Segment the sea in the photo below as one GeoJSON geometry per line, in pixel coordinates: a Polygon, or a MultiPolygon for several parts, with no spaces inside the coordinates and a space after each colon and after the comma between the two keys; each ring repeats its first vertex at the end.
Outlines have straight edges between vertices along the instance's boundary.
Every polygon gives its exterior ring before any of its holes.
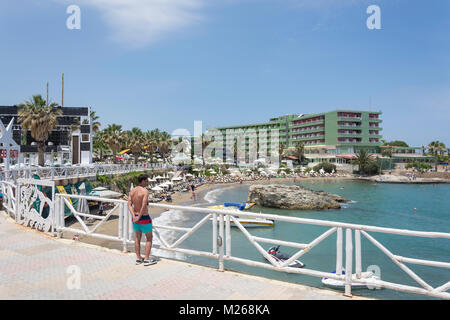
{"type": "MultiPolygon", "coordinates": [[[[341,209],[331,210],[293,210],[266,208],[255,206],[249,211],[274,214],[291,217],[297,217],[419,231],[442,232],[450,233],[450,184],[380,184],[364,181],[348,180],[317,179],[283,183],[338,194],[351,201],[344,204],[341,209]]],[[[450,239],[425,238],[369,232],[369,234],[395,255],[419,259],[450,262],[450,239]]],[[[377,269],[381,280],[419,287],[421,286],[367,239],[361,235],[362,257],[362,271],[377,269]]],[[[250,228],[246,229],[254,236],[301,243],[308,243],[330,228],[326,227],[275,221],[275,226],[268,228],[250,228]]],[[[336,265],[336,232],[300,258],[307,268],[327,272],[334,272],[336,265]]],[[[291,274],[225,261],[225,269],[272,279],[301,284],[338,291],[324,286],[319,278],[305,275],[291,274]]],[[[226,202],[246,202],[250,185],[243,184],[213,189],[206,194],[203,201],[194,205],[200,207],[205,207],[226,202]]],[[[239,229],[231,227],[231,246],[232,256],[263,262],[267,262],[239,229]]],[[[183,227],[192,227],[205,216],[201,213],[171,210],[154,219],[155,223],[183,227]]],[[[434,288],[440,286],[450,280],[450,269],[408,264],[408,267],[434,288]]],[[[390,300],[435,299],[427,296],[385,289],[363,289],[351,290],[355,295],[390,300]]],[[[185,240],[180,247],[212,252],[212,231],[211,224],[207,223],[185,240]]],[[[218,261],[210,258],[187,255],[176,253],[166,257],[187,261],[191,263],[218,268],[218,261]]],[[[161,236],[172,244],[183,233],[167,230],[160,230],[161,236]]],[[[296,248],[281,246],[280,251],[291,255],[297,252],[296,248]]],[[[342,262],[345,268],[345,242],[342,262]]],[[[261,243],[266,250],[271,244],[261,243]]]]}

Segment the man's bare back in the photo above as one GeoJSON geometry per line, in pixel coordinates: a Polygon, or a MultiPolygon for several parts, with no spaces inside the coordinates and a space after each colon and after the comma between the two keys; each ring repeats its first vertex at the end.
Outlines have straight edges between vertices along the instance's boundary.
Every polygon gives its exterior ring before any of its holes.
{"type": "Polygon", "coordinates": [[[148,193],[147,189],[140,186],[136,186],[138,187],[133,188],[130,193],[131,205],[133,210],[130,209],[133,213],[139,215],[142,211],[142,215],[148,215],[148,205],[147,207],[148,199],[148,193]]]}

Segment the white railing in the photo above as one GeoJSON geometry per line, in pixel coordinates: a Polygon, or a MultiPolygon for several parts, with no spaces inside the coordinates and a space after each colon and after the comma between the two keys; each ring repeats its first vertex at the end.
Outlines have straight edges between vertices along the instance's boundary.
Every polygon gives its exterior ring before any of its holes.
{"type": "Polygon", "coordinates": [[[12,181],[16,182],[19,178],[26,179],[31,179],[36,174],[42,179],[66,179],[81,178],[94,177],[97,175],[107,175],[127,173],[133,171],[167,169],[172,167],[172,165],[166,164],[153,164],[109,164],[78,166],[55,167],[29,168],[12,169],[5,171],[0,171],[0,179],[7,181],[12,181]]]}
{"type": "Polygon", "coordinates": [[[16,199],[17,193],[17,189],[16,185],[10,182],[6,181],[0,181],[0,191],[3,196],[2,199],[2,205],[6,213],[11,217],[15,219],[16,215],[16,206],[17,202],[16,199]]]}
{"type": "MultiPolygon", "coordinates": [[[[187,212],[203,213],[204,217],[191,228],[187,228],[154,224],[154,234],[161,244],[158,248],[167,251],[207,257],[218,260],[219,270],[224,271],[224,261],[231,261],[243,264],[282,272],[302,274],[317,277],[323,277],[345,281],[345,295],[351,295],[352,284],[364,284],[369,287],[384,288],[446,299],[450,299],[450,280],[439,287],[434,288],[407,267],[404,263],[423,265],[450,269],[450,263],[412,258],[395,255],[374,238],[369,232],[418,237],[450,239],[450,233],[414,231],[309,219],[268,214],[259,214],[248,212],[241,213],[224,210],[160,204],[150,204],[151,207],[180,210],[187,212]],[[301,243],[258,237],[253,235],[245,229],[239,221],[239,217],[261,218],[292,223],[328,227],[329,229],[308,243],[301,243]],[[408,275],[418,283],[418,287],[380,280],[366,279],[362,278],[362,257],[361,234],[365,237],[384,253],[408,275]],[[317,245],[336,232],[336,273],[327,272],[304,268],[297,268],[289,267],[290,263],[308,253],[317,245]],[[269,263],[240,258],[232,255],[230,224],[233,222],[248,240],[269,263]],[[212,252],[181,248],[181,244],[209,220],[212,220],[212,252]],[[265,243],[288,246],[299,249],[292,257],[281,263],[274,260],[259,243],[265,243]],[[185,233],[172,243],[162,237],[158,231],[164,229],[185,233]],[[343,233],[345,229],[345,276],[343,272],[343,233]],[[355,274],[353,277],[353,265],[355,265],[355,274]]],[[[131,219],[126,201],[84,196],[57,194],[55,200],[55,230],[59,236],[65,231],[122,242],[124,251],[128,250],[127,245],[134,242],[132,237],[133,233],[131,219]],[[106,216],[100,216],[77,212],[70,203],[69,198],[75,198],[110,203],[114,203],[114,208],[109,211],[106,216]],[[100,226],[114,214],[119,216],[116,235],[103,234],[98,232],[100,226]],[[64,217],[64,203],[68,207],[80,224],[82,228],[66,227],[64,217]],[[100,221],[90,229],[82,218],[92,218],[100,221]]]]}

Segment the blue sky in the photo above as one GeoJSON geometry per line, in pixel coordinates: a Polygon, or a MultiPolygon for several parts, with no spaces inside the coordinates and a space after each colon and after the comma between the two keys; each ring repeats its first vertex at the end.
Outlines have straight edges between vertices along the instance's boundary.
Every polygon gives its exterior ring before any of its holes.
{"type": "Polygon", "coordinates": [[[17,0],[0,2],[0,63],[2,75],[0,79],[0,105],[14,105],[38,93],[45,95],[45,83],[49,81],[51,101],[61,102],[61,72],[65,74],[64,106],[91,106],[101,118],[102,124],[117,123],[127,129],[137,126],[145,130],[157,127],[171,132],[179,127],[193,131],[194,120],[202,120],[205,127],[268,121],[271,117],[286,114],[330,111],[338,108],[382,110],[383,134],[386,140],[404,139],[411,145],[419,146],[438,139],[450,146],[450,2],[446,0],[411,1],[401,0],[120,0],[17,0]],[[381,30],[370,30],[366,27],[367,7],[374,4],[381,8],[381,30]],[[81,8],[81,30],[68,30],[66,8],[73,3],[81,8]]]}

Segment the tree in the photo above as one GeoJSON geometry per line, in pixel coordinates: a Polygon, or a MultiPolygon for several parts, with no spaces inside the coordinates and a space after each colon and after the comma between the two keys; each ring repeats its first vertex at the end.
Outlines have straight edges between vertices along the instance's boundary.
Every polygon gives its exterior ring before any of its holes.
{"type": "Polygon", "coordinates": [[[158,149],[160,154],[165,162],[166,160],[166,158],[171,149],[172,143],[171,137],[170,136],[167,132],[163,131],[164,132],[160,132],[158,143],[158,149]]]}
{"type": "Polygon", "coordinates": [[[297,157],[300,164],[303,163],[306,159],[305,155],[304,154],[304,146],[303,142],[297,141],[295,144],[295,156],[297,157]]]}
{"type": "Polygon", "coordinates": [[[124,139],[123,139],[127,149],[128,148],[129,148],[134,156],[135,164],[137,164],[138,160],[138,158],[144,149],[145,143],[146,143],[144,134],[139,128],[135,127],[129,131],[125,131],[124,134],[124,139]]]}
{"type": "Polygon", "coordinates": [[[398,140],[394,140],[396,141],[389,142],[384,145],[386,145],[390,146],[405,147],[409,147],[409,146],[406,142],[398,140]]]}
{"type": "Polygon", "coordinates": [[[105,129],[104,136],[104,140],[111,150],[113,154],[113,163],[117,163],[116,155],[119,151],[122,145],[123,141],[122,126],[120,125],[115,124],[111,124],[105,129]]]}
{"type": "Polygon", "coordinates": [[[206,135],[202,133],[201,137],[201,141],[202,155],[203,166],[205,166],[205,151],[208,145],[212,143],[211,139],[208,139],[206,135]]]}
{"type": "Polygon", "coordinates": [[[47,102],[43,99],[41,95],[33,95],[29,101],[25,100],[23,104],[19,105],[18,120],[24,130],[30,130],[32,138],[36,140],[38,147],[38,163],[40,166],[44,166],[44,161],[45,143],[53,130],[58,125],[57,116],[62,114],[61,109],[56,109],[57,103],[52,103],[47,106],[47,102]]]}
{"type": "Polygon", "coordinates": [[[110,150],[104,139],[105,135],[105,131],[99,131],[93,138],[93,150],[99,154],[100,160],[100,162],[103,158],[103,154],[110,150]]]}
{"type": "Polygon", "coordinates": [[[91,120],[93,133],[95,134],[99,131],[101,124],[101,123],[97,121],[95,121],[99,119],[99,116],[97,116],[95,111],[91,111],[90,114],[90,118],[91,120]]]}
{"type": "Polygon", "coordinates": [[[435,171],[437,171],[437,167],[439,160],[439,154],[443,154],[443,153],[446,149],[445,144],[439,141],[432,141],[428,146],[428,150],[435,158],[435,171]]]}
{"type": "Polygon", "coordinates": [[[284,142],[280,142],[279,145],[279,151],[278,149],[279,157],[279,162],[281,165],[282,159],[282,158],[284,151],[286,147],[286,143],[284,142]]]}
{"type": "Polygon", "coordinates": [[[353,160],[353,163],[358,165],[360,174],[368,174],[370,175],[375,174],[379,172],[379,167],[377,163],[372,159],[369,153],[366,149],[360,149],[356,154],[356,158],[357,159],[353,160]]]}
{"type": "Polygon", "coordinates": [[[153,155],[155,154],[158,147],[159,140],[159,136],[160,134],[158,129],[153,129],[155,130],[145,132],[144,137],[145,143],[144,150],[146,150],[150,157],[151,162],[153,162],[153,155]]]}

